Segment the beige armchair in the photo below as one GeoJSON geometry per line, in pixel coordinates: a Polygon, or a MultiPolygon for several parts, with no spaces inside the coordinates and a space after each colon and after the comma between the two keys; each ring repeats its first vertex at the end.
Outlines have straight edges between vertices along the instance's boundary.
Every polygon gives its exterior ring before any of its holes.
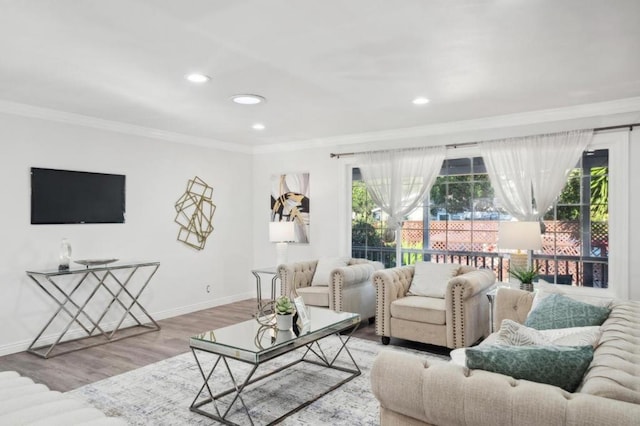
{"type": "MultiPolygon", "coordinates": [[[[478,269],[468,266],[454,266],[455,272],[439,284],[442,292],[442,296],[431,297],[408,294],[414,275],[415,267],[411,265],[374,272],[373,281],[377,291],[376,316],[376,334],[380,336],[383,344],[388,344],[391,337],[404,339],[451,348],[456,348],[470,346],[479,339],[489,334],[489,303],[486,293],[492,288],[496,278],[492,270],[478,269]]],[[[433,272],[432,276],[435,282],[442,274],[433,272]]],[[[426,267],[428,272],[429,265],[442,265],[425,262],[421,268],[426,267]]],[[[441,267],[433,266],[434,270],[441,267]]]]}
{"type": "Polygon", "coordinates": [[[361,259],[344,259],[343,265],[327,270],[321,266],[319,273],[326,273],[326,277],[319,278],[316,274],[319,260],[307,261],[278,265],[278,272],[281,282],[281,295],[291,295],[294,287],[294,279],[297,293],[302,296],[305,304],[314,306],[325,307],[337,311],[354,312],[360,314],[362,320],[374,318],[376,298],[375,289],[371,281],[372,274],[377,270],[385,268],[382,263],[361,259]],[[324,284],[318,284],[319,280],[324,284]]]}

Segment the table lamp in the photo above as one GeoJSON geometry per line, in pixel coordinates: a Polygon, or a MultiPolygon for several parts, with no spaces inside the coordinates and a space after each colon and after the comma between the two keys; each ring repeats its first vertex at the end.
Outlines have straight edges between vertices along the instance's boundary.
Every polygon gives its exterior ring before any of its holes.
{"type": "Polygon", "coordinates": [[[518,251],[510,255],[510,269],[526,269],[529,265],[529,261],[528,250],[542,250],[542,245],[541,230],[539,221],[523,222],[500,222],[498,232],[498,245],[500,249],[512,249],[518,251]]]}
{"type": "Polygon", "coordinates": [[[288,242],[295,241],[295,223],[290,221],[286,221],[282,222],[269,222],[269,240],[276,243],[276,247],[277,265],[279,265],[287,263],[287,258],[288,242]]]}

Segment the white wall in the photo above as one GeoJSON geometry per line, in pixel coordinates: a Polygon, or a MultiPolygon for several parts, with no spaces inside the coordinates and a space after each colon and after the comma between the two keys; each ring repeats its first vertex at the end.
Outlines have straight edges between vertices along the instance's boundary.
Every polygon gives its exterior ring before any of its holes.
{"type": "Polygon", "coordinates": [[[113,257],[133,261],[159,261],[161,266],[140,300],[155,320],[255,296],[255,285],[250,271],[252,262],[252,212],[250,155],[168,142],[41,120],[0,114],[0,186],[2,190],[0,265],[0,355],[25,349],[53,312],[55,306],[26,275],[25,270],[57,269],[60,240],[67,236],[73,247],[72,259],[113,257]],[[126,224],[30,225],[30,166],[122,174],[126,175],[126,224]],[[174,203],[186,189],[187,181],[197,175],[213,187],[213,201],[217,206],[214,218],[214,230],[201,252],[176,241],[178,227],[174,222],[174,203]]]}
{"type": "MultiPolygon", "coordinates": [[[[332,159],[328,156],[332,152],[354,152],[375,149],[396,148],[412,146],[460,143],[584,128],[589,128],[640,122],[640,114],[636,113],[623,114],[559,121],[551,121],[539,125],[510,126],[460,133],[399,140],[382,140],[370,143],[328,146],[321,148],[300,149],[281,152],[263,152],[253,156],[253,175],[254,237],[254,261],[263,265],[275,263],[275,249],[268,241],[268,223],[269,181],[272,175],[288,172],[310,172],[310,224],[311,222],[310,241],[308,245],[289,245],[289,261],[315,259],[319,256],[346,255],[350,254],[350,200],[348,166],[354,158],[332,159]]],[[[640,164],[640,128],[632,133],[634,138],[629,159],[631,165],[630,218],[630,231],[631,259],[638,258],[632,254],[640,254],[640,226],[636,222],[640,208],[640,196],[632,183],[640,181],[640,169],[633,164],[640,164]]],[[[640,299],[640,272],[630,269],[628,289],[631,298],[640,299]]],[[[626,294],[627,288],[619,293],[626,294]]]]}

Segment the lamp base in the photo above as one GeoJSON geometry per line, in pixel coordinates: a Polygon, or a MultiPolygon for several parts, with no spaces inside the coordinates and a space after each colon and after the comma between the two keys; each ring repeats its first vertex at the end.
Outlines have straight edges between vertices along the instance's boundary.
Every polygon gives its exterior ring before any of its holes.
{"type": "MultiPolygon", "coordinates": [[[[526,269],[528,266],[528,255],[525,253],[510,253],[509,267],[509,271],[526,269]]],[[[509,278],[509,282],[516,284],[521,284],[520,280],[510,275],[509,278]]]]}
{"type": "Polygon", "coordinates": [[[282,264],[286,264],[288,261],[288,243],[284,242],[279,242],[277,243],[276,244],[276,266],[278,266],[282,264]]]}
{"type": "Polygon", "coordinates": [[[525,253],[513,253],[510,255],[509,268],[512,269],[526,269],[528,266],[528,255],[525,253]]]}

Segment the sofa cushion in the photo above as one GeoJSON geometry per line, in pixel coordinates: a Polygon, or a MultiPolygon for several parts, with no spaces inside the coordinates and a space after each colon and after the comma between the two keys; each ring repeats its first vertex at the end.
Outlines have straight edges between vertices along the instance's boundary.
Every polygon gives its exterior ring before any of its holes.
{"type": "Polygon", "coordinates": [[[446,315],[446,305],[444,299],[418,296],[409,296],[395,300],[390,306],[391,317],[410,321],[441,325],[445,325],[446,315]]]}
{"type": "Polygon", "coordinates": [[[458,274],[461,265],[457,264],[447,263],[442,264],[429,262],[417,262],[414,266],[414,273],[411,284],[407,294],[417,296],[435,297],[444,299],[449,280],[458,274]]]}
{"type": "Polygon", "coordinates": [[[467,359],[467,367],[471,369],[480,369],[510,376],[516,378],[557,386],[569,392],[574,392],[580,384],[586,370],[593,358],[593,346],[539,346],[535,345],[527,346],[486,345],[473,348],[469,348],[465,351],[467,359]]]}
{"type": "Polygon", "coordinates": [[[524,345],[550,345],[573,346],[581,346],[590,345],[595,347],[601,334],[599,326],[575,327],[558,329],[538,330],[524,325],[508,319],[502,321],[501,326],[497,333],[497,337],[494,343],[505,345],[523,346],[524,345]]]}
{"type": "Polygon", "coordinates": [[[329,287],[323,286],[319,286],[313,287],[306,287],[298,288],[297,291],[298,295],[303,297],[305,304],[314,306],[325,307],[329,307],[329,287]]]}
{"type": "Polygon", "coordinates": [[[540,330],[559,328],[590,326],[599,326],[606,320],[610,312],[609,308],[605,307],[601,307],[574,300],[561,294],[552,294],[541,301],[529,314],[524,325],[540,330]]]}
{"type": "Polygon", "coordinates": [[[335,269],[341,267],[347,266],[349,262],[349,258],[339,257],[328,257],[326,258],[320,258],[317,263],[313,276],[311,284],[313,286],[328,286],[330,279],[330,273],[335,269]]]}

